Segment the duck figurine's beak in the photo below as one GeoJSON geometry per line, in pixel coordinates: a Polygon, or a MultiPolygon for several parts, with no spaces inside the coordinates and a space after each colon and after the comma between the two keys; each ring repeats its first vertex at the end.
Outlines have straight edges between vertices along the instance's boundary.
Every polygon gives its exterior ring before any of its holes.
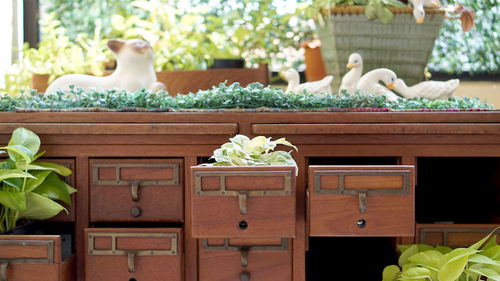
{"type": "Polygon", "coordinates": [[[350,69],[355,68],[355,65],[351,64],[347,64],[346,67],[350,69]]]}
{"type": "Polygon", "coordinates": [[[281,72],[280,71],[280,76],[282,79],[286,79],[285,73],[281,72]]]}
{"type": "Polygon", "coordinates": [[[387,88],[392,90],[393,89],[395,88],[395,84],[393,83],[388,84],[386,86],[387,88]]]}
{"type": "Polygon", "coordinates": [[[424,18],[421,18],[416,20],[417,24],[423,24],[424,20],[424,18]]]}

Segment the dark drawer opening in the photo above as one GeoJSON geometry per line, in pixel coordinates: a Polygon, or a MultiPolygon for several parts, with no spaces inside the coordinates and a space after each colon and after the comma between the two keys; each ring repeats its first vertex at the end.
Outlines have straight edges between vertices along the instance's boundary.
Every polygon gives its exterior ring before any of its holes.
{"type": "Polygon", "coordinates": [[[417,159],[417,172],[416,199],[416,221],[420,223],[433,223],[437,222],[452,223],[494,223],[500,221],[500,206],[499,202],[500,188],[500,157],[422,157],[417,159]]]}
{"type": "Polygon", "coordinates": [[[90,227],[95,228],[138,228],[136,229],[145,228],[182,228],[183,223],[169,223],[147,222],[99,222],[97,223],[91,223],[90,227]]]}
{"type": "Polygon", "coordinates": [[[306,281],[313,281],[336,280],[381,280],[384,267],[391,264],[397,264],[398,256],[395,249],[396,243],[396,238],[376,237],[341,237],[337,238],[325,237],[311,237],[309,240],[309,250],[306,254],[306,281]]]}
{"type": "Polygon", "coordinates": [[[399,165],[401,161],[401,157],[308,157],[308,165],[399,165]]]}

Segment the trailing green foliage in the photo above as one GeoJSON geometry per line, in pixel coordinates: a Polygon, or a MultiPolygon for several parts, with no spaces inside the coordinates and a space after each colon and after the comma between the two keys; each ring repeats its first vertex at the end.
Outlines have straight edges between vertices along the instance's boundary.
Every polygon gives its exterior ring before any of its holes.
{"type": "Polygon", "coordinates": [[[214,151],[212,157],[216,162],[212,164],[204,164],[211,166],[256,166],[279,165],[288,165],[295,166],[296,173],[298,174],[298,167],[291,155],[291,151],[273,151],[277,145],[283,145],[294,148],[297,152],[299,149],[283,138],[273,141],[269,138],[262,136],[258,136],[250,140],[247,136],[241,135],[237,135],[229,140],[231,141],[226,143],[214,151]]]}
{"type": "Polygon", "coordinates": [[[169,108],[176,109],[228,109],[243,108],[252,109],[264,107],[268,108],[291,109],[349,108],[420,109],[492,109],[491,105],[476,98],[450,98],[446,100],[428,100],[424,98],[408,99],[401,98],[396,102],[387,101],[384,96],[349,94],[345,92],[341,94],[328,94],[322,97],[310,93],[286,94],[282,89],[266,87],[259,83],[253,83],[243,88],[238,82],[228,86],[222,82],[220,85],[209,90],[201,90],[195,94],[191,93],[184,95],[171,96],[165,91],[154,93],[149,92],[144,89],[133,93],[117,90],[84,92],[80,89],[73,89],[68,92],[62,92],[47,94],[39,94],[34,91],[13,97],[4,94],[0,99],[0,111],[13,111],[17,108],[44,109],[63,109],[100,107],[112,109],[134,108],[143,108],[152,110],[169,108]]]}
{"type": "Polygon", "coordinates": [[[460,248],[452,249],[448,247],[438,246],[434,247],[423,244],[406,245],[399,247],[402,252],[397,265],[390,265],[384,268],[382,281],[408,281],[412,280],[431,281],[469,281],[488,280],[500,280],[500,247],[496,242],[496,235],[492,235],[496,229],[484,238],[467,248],[460,248]]]}
{"type": "Polygon", "coordinates": [[[8,159],[0,163],[0,233],[11,229],[15,227],[18,219],[28,219],[41,220],[50,218],[56,215],[65,208],[54,200],[65,202],[71,206],[70,194],[77,191],[61,179],[58,175],[65,177],[71,175],[71,170],[55,163],[36,161],[44,152],[39,153],[40,143],[39,137],[34,133],[24,128],[18,128],[13,133],[8,145],[4,147],[0,147],[0,154],[8,152],[8,159]]]}
{"type": "Polygon", "coordinates": [[[453,74],[459,74],[463,72],[468,72],[471,74],[500,74],[500,2],[497,0],[443,0],[441,4],[461,4],[474,10],[476,14],[475,21],[476,27],[467,33],[461,32],[461,26],[460,21],[445,21],[441,29],[440,36],[437,38],[430,62],[428,66],[431,71],[453,74]]]}

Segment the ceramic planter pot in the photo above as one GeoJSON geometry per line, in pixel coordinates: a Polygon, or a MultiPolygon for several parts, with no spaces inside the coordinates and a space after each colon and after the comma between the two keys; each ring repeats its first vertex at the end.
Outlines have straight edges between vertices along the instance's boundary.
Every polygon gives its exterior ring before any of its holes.
{"type": "Polygon", "coordinates": [[[369,20],[364,16],[364,6],[349,6],[341,7],[337,6],[332,12],[325,25],[318,28],[319,37],[322,43],[321,51],[327,74],[335,76],[333,84],[334,91],[339,88],[342,76],[349,70],[346,66],[350,54],[356,52],[361,54],[363,58],[363,73],[378,68],[388,68],[392,70],[410,86],[422,81],[424,77],[424,70],[433,49],[435,40],[439,34],[440,28],[444,19],[444,12],[438,10],[426,9],[426,16],[423,24],[417,24],[412,14],[412,9],[408,8],[391,9],[394,15],[393,21],[384,25],[379,19],[369,20]]]}

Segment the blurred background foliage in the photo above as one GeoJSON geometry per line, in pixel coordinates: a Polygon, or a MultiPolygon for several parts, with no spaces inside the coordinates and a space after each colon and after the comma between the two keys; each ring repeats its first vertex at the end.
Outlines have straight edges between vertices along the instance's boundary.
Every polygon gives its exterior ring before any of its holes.
{"type": "MultiPolygon", "coordinates": [[[[273,71],[286,67],[303,68],[303,55],[299,47],[301,42],[311,40],[314,36],[315,26],[314,21],[295,11],[312,1],[310,0],[157,0],[142,1],[130,0],[40,0],[42,13],[41,20],[41,41],[39,46],[24,46],[23,57],[6,72],[6,93],[18,93],[22,89],[29,89],[31,73],[50,74],[51,78],[68,73],[88,73],[98,75],[102,74],[108,61],[113,58],[106,46],[106,41],[111,38],[142,38],[152,43],[156,56],[155,67],[157,71],[183,69],[206,69],[212,64],[214,58],[244,58],[248,67],[260,63],[269,63],[273,71]]],[[[473,75],[491,75],[500,74],[500,6],[498,0],[442,0],[469,7],[476,11],[476,28],[468,33],[462,33],[459,21],[446,20],[429,63],[429,69],[434,72],[453,74],[467,73],[473,75]]]]}
{"type": "Polygon", "coordinates": [[[442,4],[461,4],[474,10],[476,14],[475,28],[467,33],[462,33],[461,28],[460,21],[445,20],[440,35],[436,41],[432,56],[428,66],[431,71],[452,74],[459,74],[466,72],[472,75],[489,75],[500,74],[500,0],[441,0],[442,4]]]}

